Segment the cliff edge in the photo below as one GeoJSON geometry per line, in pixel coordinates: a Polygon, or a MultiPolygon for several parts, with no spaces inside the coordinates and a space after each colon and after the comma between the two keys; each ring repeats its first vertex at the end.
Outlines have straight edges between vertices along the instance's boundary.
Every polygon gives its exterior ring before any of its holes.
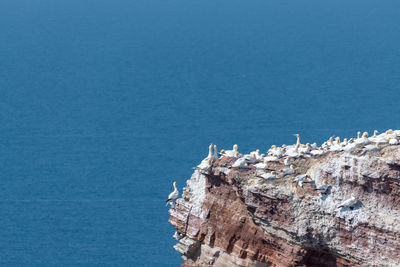
{"type": "Polygon", "coordinates": [[[177,199],[175,208],[170,209],[170,222],[177,230],[174,236],[178,241],[174,248],[181,253],[184,260],[183,266],[400,266],[400,146],[376,142],[364,136],[365,142],[348,142],[339,149],[334,150],[332,140],[328,141],[323,149],[314,147],[313,151],[324,151],[320,153],[311,153],[311,145],[296,145],[295,150],[306,149],[304,153],[285,155],[289,148],[280,149],[283,154],[279,157],[272,152],[276,147],[271,148],[267,156],[256,154],[246,157],[236,152],[235,156],[229,156],[222,152],[220,157],[208,157],[209,166],[196,169],[188,181],[181,198],[177,199]],[[346,149],[350,143],[354,144],[351,149],[346,149]],[[244,163],[237,164],[242,158],[244,163]]]}

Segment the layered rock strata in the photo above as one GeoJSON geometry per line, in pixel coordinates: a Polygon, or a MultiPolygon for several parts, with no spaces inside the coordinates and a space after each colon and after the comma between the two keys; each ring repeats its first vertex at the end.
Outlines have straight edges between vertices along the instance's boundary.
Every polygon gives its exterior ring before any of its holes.
{"type": "Polygon", "coordinates": [[[400,266],[400,146],[383,145],[377,151],[366,151],[361,147],[353,152],[328,152],[321,156],[301,156],[293,161],[295,174],[285,175],[280,171],[286,167],[281,160],[268,163],[268,168],[277,172],[276,179],[263,179],[253,163],[249,163],[247,168],[231,168],[237,158],[223,157],[214,160],[211,168],[207,170],[196,169],[188,181],[181,198],[177,200],[175,209],[171,208],[169,221],[177,230],[174,237],[179,241],[174,248],[181,253],[184,260],[183,266],[400,266]],[[341,203],[352,197],[356,198],[355,204],[350,207],[339,207],[341,203]],[[300,185],[292,179],[306,173],[306,180],[300,185]],[[326,193],[317,192],[316,188],[321,186],[325,178],[327,183],[326,193]]]}

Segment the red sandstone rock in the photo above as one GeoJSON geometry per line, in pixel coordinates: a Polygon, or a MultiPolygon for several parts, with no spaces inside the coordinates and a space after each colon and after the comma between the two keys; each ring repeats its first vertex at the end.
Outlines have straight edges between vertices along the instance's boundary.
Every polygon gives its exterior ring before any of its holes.
{"type": "MultiPolygon", "coordinates": [[[[296,174],[289,176],[279,176],[272,181],[257,177],[257,172],[251,165],[249,169],[238,169],[228,168],[232,162],[226,157],[214,163],[212,170],[206,173],[196,170],[188,181],[182,198],[177,200],[176,210],[170,209],[170,223],[177,229],[179,242],[175,247],[182,255],[184,259],[182,266],[400,266],[400,147],[386,146],[381,151],[362,154],[339,152],[313,158],[295,160],[296,174]],[[338,208],[340,203],[353,195],[358,201],[354,208],[338,208]],[[293,177],[299,174],[307,174],[311,181],[300,186],[293,182],[293,177]],[[326,178],[330,187],[327,194],[321,195],[314,190],[326,178]]],[[[273,167],[278,171],[284,167],[279,162],[273,167]]]]}

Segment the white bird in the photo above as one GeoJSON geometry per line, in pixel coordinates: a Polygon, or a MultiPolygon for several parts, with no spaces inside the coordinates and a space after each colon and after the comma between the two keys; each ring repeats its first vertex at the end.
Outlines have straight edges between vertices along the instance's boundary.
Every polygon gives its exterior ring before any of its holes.
{"type": "Polygon", "coordinates": [[[355,205],[358,201],[356,200],[354,196],[352,196],[352,197],[342,202],[338,207],[339,208],[351,208],[355,206],[355,205]]]}
{"type": "Polygon", "coordinates": [[[217,147],[214,143],[214,148],[213,157],[214,159],[218,159],[217,148],[217,147]]]}
{"type": "Polygon", "coordinates": [[[288,157],[287,156],[284,160],[284,165],[286,166],[290,166],[291,164],[290,158],[288,157]]]}
{"type": "Polygon", "coordinates": [[[253,155],[251,156],[257,159],[260,159],[261,158],[260,154],[260,150],[258,149],[249,153],[251,154],[249,155],[253,155]]]}
{"type": "Polygon", "coordinates": [[[254,165],[256,168],[256,169],[263,170],[267,169],[268,167],[267,161],[265,159],[264,162],[261,163],[261,162],[254,165]]]}
{"type": "Polygon", "coordinates": [[[331,136],[325,144],[329,147],[333,146],[333,136],[331,136]]]}
{"type": "Polygon", "coordinates": [[[399,143],[399,142],[396,138],[392,138],[388,141],[389,145],[398,145],[399,143]]]}
{"type": "Polygon", "coordinates": [[[278,161],[279,159],[275,156],[267,156],[266,158],[265,156],[265,161],[269,162],[274,161],[278,161]]]}
{"type": "Polygon", "coordinates": [[[311,155],[316,156],[324,154],[324,150],[323,152],[322,148],[317,148],[319,149],[313,150],[309,153],[311,153],[311,155]]]}
{"type": "Polygon", "coordinates": [[[270,156],[276,155],[274,154],[276,153],[278,149],[276,145],[272,145],[270,149],[267,151],[267,155],[270,156]]]}
{"type": "Polygon", "coordinates": [[[315,190],[318,191],[322,194],[326,193],[327,190],[329,186],[327,185],[327,181],[325,178],[322,182],[322,185],[316,188],[315,190]]]}
{"type": "Polygon", "coordinates": [[[368,136],[368,132],[364,132],[362,136],[361,137],[361,138],[356,139],[355,142],[359,144],[364,143],[368,143],[369,141],[368,136]]]}
{"type": "Polygon", "coordinates": [[[353,142],[355,143],[350,143],[346,146],[345,146],[343,150],[349,152],[351,152],[357,149],[359,145],[359,143],[353,142]]]}
{"type": "Polygon", "coordinates": [[[281,172],[285,175],[283,176],[288,175],[296,173],[295,172],[294,166],[292,165],[291,164],[289,168],[282,169],[281,172]]]}
{"type": "Polygon", "coordinates": [[[317,149],[318,147],[317,143],[315,141],[311,146],[312,149],[317,149]]]}
{"type": "Polygon", "coordinates": [[[380,150],[379,143],[374,144],[376,145],[369,144],[371,145],[367,145],[364,147],[364,151],[367,152],[379,151],[380,150]]]}
{"type": "Polygon", "coordinates": [[[296,147],[298,148],[300,145],[300,135],[298,134],[292,134],[297,137],[296,147]]]}
{"type": "Polygon", "coordinates": [[[210,144],[209,147],[209,151],[208,156],[204,159],[208,159],[213,160],[214,159],[213,156],[214,158],[213,149],[213,144],[210,144]]]}
{"type": "Polygon", "coordinates": [[[303,182],[306,180],[307,176],[307,174],[300,174],[302,175],[297,175],[293,180],[293,181],[298,183],[298,185],[302,187],[303,182]]]}
{"type": "Polygon", "coordinates": [[[174,191],[170,193],[167,200],[166,201],[166,207],[169,203],[172,207],[172,203],[174,208],[175,210],[175,205],[176,199],[177,199],[179,195],[179,191],[177,189],[176,184],[178,183],[174,182],[173,183],[174,191]]]}
{"type": "Polygon", "coordinates": [[[244,158],[240,158],[236,160],[232,165],[233,168],[248,168],[246,161],[244,158]]]}
{"type": "Polygon", "coordinates": [[[278,158],[282,157],[282,156],[284,153],[285,149],[283,148],[278,148],[280,149],[276,149],[273,155],[277,157],[278,158]]]}
{"type": "Polygon", "coordinates": [[[289,147],[286,151],[285,155],[288,157],[293,158],[297,158],[301,155],[298,152],[298,148],[296,147],[289,147]]]}
{"type": "Polygon", "coordinates": [[[260,175],[262,178],[267,179],[275,179],[276,177],[276,172],[274,171],[269,172],[271,173],[264,173],[260,175]]]}
{"type": "Polygon", "coordinates": [[[341,142],[341,147],[343,147],[347,145],[348,143],[348,141],[346,137],[345,139],[344,137],[343,142],[341,142]]]}
{"type": "Polygon", "coordinates": [[[377,136],[374,138],[371,137],[371,141],[377,143],[385,143],[387,142],[387,138],[385,133],[384,133],[382,134],[381,134],[377,136]]]}
{"type": "Polygon", "coordinates": [[[332,138],[331,136],[329,150],[333,152],[335,152],[342,151],[343,149],[343,145],[341,145],[340,141],[340,137],[336,137],[334,142],[333,143],[332,138]]]}
{"type": "Polygon", "coordinates": [[[211,160],[210,159],[206,159],[204,160],[197,166],[195,168],[203,170],[207,170],[211,168],[212,164],[211,160]]]}
{"type": "Polygon", "coordinates": [[[225,151],[223,155],[225,156],[232,157],[236,157],[236,152],[238,152],[238,146],[239,145],[235,144],[234,143],[233,148],[234,149],[225,151]]]}
{"type": "Polygon", "coordinates": [[[340,138],[338,135],[335,139],[335,142],[338,146],[340,143],[340,138]]]}
{"type": "Polygon", "coordinates": [[[305,144],[307,145],[303,145],[297,150],[303,153],[309,153],[311,151],[311,147],[309,143],[305,144]]]}
{"type": "Polygon", "coordinates": [[[393,134],[393,130],[391,129],[387,130],[385,133],[386,135],[390,135],[393,134]]]}
{"type": "Polygon", "coordinates": [[[252,153],[250,154],[243,155],[245,156],[243,158],[247,161],[251,163],[253,163],[257,162],[256,154],[252,153]]]}

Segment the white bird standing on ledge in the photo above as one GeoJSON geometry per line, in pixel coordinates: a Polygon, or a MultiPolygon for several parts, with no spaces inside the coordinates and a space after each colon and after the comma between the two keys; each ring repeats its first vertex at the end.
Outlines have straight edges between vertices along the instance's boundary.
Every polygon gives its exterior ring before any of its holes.
{"type": "Polygon", "coordinates": [[[217,147],[214,143],[214,148],[213,157],[214,159],[218,159],[217,148],[217,147]]]}
{"type": "Polygon", "coordinates": [[[297,137],[296,147],[299,148],[300,146],[300,135],[298,134],[292,134],[297,137]]]}
{"type": "Polygon", "coordinates": [[[315,190],[320,192],[321,194],[325,194],[329,186],[327,185],[327,181],[325,178],[322,182],[322,185],[318,187],[315,188],[315,190]]]}
{"type": "Polygon", "coordinates": [[[206,159],[202,161],[198,166],[194,167],[194,169],[207,170],[211,168],[212,167],[212,163],[210,159],[206,159]]]}
{"type": "Polygon", "coordinates": [[[178,183],[174,182],[173,183],[174,191],[170,193],[167,200],[166,201],[166,207],[169,203],[172,206],[173,203],[173,207],[175,210],[175,205],[176,199],[177,199],[179,195],[179,191],[177,189],[176,184],[178,183]]]}
{"type": "Polygon", "coordinates": [[[281,172],[285,175],[283,176],[288,175],[296,173],[295,172],[293,164],[292,166],[291,164],[289,168],[282,169],[281,172]]]}
{"type": "Polygon", "coordinates": [[[358,201],[357,201],[353,195],[352,194],[351,198],[348,199],[342,202],[338,207],[339,208],[353,208],[358,201]]]}
{"type": "Polygon", "coordinates": [[[209,147],[209,153],[207,157],[205,158],[208,159],[212,160],[213,158],[213,144],[210,144],[209,147]]]}
{"type": "Polygon", "coordinates": [[[224,151],[223,155],[225,156],[232,157],[237,157],[236,153],[238,152],[238,145],[236,144],[234,145],[233,146],[233,150],[230,150],[224,151]]]}

